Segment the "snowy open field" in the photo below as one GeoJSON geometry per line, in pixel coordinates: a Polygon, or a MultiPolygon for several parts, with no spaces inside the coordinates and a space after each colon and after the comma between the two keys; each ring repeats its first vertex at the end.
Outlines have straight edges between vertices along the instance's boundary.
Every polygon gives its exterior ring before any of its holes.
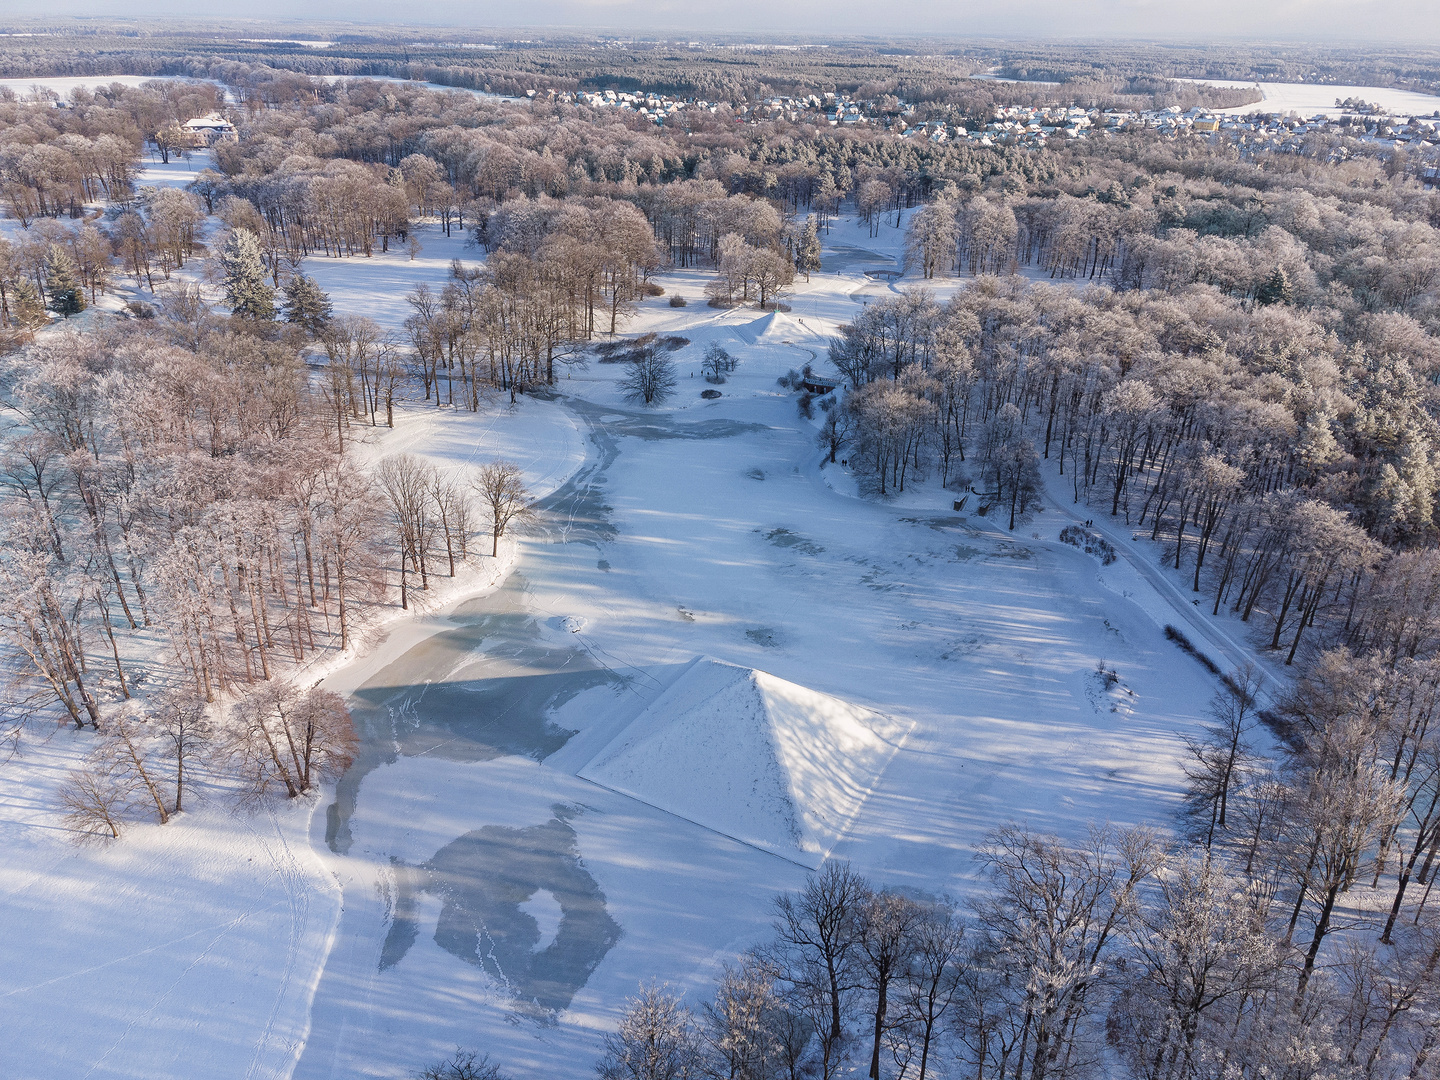
{"type": "MultiPolygon", "coordinates": [[[[0,1047],[0,1077],[400,1078],[462,1044],[500,1056],[515,1076],[568,1080],[590,1076],[602,1035],[642,978],[700,993],[722,962],[766,936],[772,894],[796,886],[827,853],[897,887],[964,894],[976,876],[971,854],[987,831],[1011,819],[1073,837],[1090,821],[1167,825],[1179,797],[1181,736],[1199,723],[1216,681],[1162,634],[1186,602],[1126,558],[1108,567],[1054,539],[1068,518],[1064,483],[1051,479],[1055,505],[1014,535],[951,508],[952,494],[924,484],[887,503],[860,498],[845,467],[822,465],[813,432],[775,378],[824,356],[828,336],[867,300],[914,284],[866,277],[866,269],[895,269],[903,230],[840,221],[826,239],[825,271],[797,283],[790,313],[705,307],[703,272],[661,276],[690,306],[647,300],[626,331],[685,335],[675,399],[648,412],[622,402],[619,365],[594,364],[562,376],[554,398],[498,402],[473,415],[407,404],[393,432],[376,430],[363,453],[418,452],[454,469],[504,455],[522,463],[544,513],[507,559],[504,586],[455,591],[448,606],[391,623],[385,640],[328,676],[327,685],[350,696],[365,743],[356,767],[314,807],[289,806],[258,817],[232,815],[217,791],[171,827],[140,827],[111,849],[74,849],[57,826],[52,787],[82,749],[66,731],[0,768],[0,920],[27,931],[0,942],[0,991],[10,1034],[0,1047]],[[698,361],[712,341],[740,360],[720,400],[702,401],[698,361]]],[[[426,226],[423,254],[306,261],[341,312],[370,315],[397,329],[415,282],[442,283],[451,257],[474,261],[480,253],[426,226]]],[[[177,180],[197,162],[148,171],[149,182],[177,180]]],[[[1186,613],[1198,637],[1224,635],[1193,609],[1186,613]]]]}
{"type": "Polygon", "coordinates": [[[1180,80],[1230,88],[1248,88],[1258,86],[1264,96],[1261,102],[1233,108],[1214,110],[1219,114],[1242,115],[1254,112],[1296,112],[1307,117],[1319,114],[1338,117],[1342,112],[1335,101],[1356,98],[1376,104],[1398,116],[1430,116],[1440,109],[1440,97],[1411,91],[1386,87],[1295,83],[1263,83],[1207,79],[1180,80]]]}
{"type": "Polygon", "coordinates": [[[29,78],[0,78],[0,87],[9,88],[20,97],[28,97],[37,86],[60,95],[62,99],[66,98],[74,88],[81,87],[91,90],[117,83],[127,87],[137,87],[147,82],[162,81],[202,82],[206,80],[175,76],[106,75],[102,76],[51,77],[29,78]]]}

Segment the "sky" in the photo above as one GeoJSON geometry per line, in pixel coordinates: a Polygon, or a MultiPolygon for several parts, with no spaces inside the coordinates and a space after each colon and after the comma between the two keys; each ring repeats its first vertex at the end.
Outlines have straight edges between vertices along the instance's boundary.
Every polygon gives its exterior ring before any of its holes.
{"type": "Polygon", "coordinates": [[[1440,4],[1432,0],[1274,0],[1260,5],[1248,0],[964,0],[656,0],[452,0],[428,0],[422,5],[402,5],[390,0],[308,0],[301,9],[291,0],[238,0],[220,10],[209,0],[8,0],[2,5],[10,16],[88,16],[291,19],[460,26],[597,29],[636,33],[766,32],[823,36],[854,34],[884,36],[929,33],[957,36],[1000,35],[1015,38],[1104,38],[1127,37],[1192,40],[1392,41],[1413,46],[1440,46],[1440,4]]]}

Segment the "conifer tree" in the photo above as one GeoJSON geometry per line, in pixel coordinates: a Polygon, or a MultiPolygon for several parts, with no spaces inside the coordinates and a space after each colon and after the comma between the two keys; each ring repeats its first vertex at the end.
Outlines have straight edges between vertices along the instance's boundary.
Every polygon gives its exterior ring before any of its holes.
{"type": "Polygon", "coordinates": [[[291,277],[284,287],[284,312],[286,321],[303,326],[311,335],[319,335],[329,323],[332,317],[332,306],[328,296],[313,278],[298,273],[291,277]]]}
{"type": "Polygon", "coordinates": [[[808,218],[797,249],[795,265],[797,270],[804,273],[808,282],[811,271],[821,270],[821,248],[816,220],[813,216],[808,218]]]}
{"type": "Polygon", "coordinates": [[[87,306],[83,289],[77,281],[73,262],[67,252],[57,244],[51,244],[47,250],[44,272],[49,299],[49,308],[67,319],[72,315],[82,312],[87,306]]]}
{"type": "Polygon", "coordinates": [[[275,319],[275,290],[269,286],[258,239],[253,232],[238,227],[232,233],[221,256],[221,263],[225,276],[224,290],[233,314],[240,317],[266,320],[275,319]]]}
{"type": "Polygon", "coordinates": [[[27,278],[20,278],[14,282],[11,295],[10,310],[12,324],[28,332],[36,330],[47,322],[46,305],[35,285],[27,278]]]}
{"type": "Polygon", "coordinates": [[[1283,267],[1277,267],[1267,280],[1256,290],[1256,301],[1263,305],[1270,305],[1278,303],[1287,305],[1293,302],[1293,288],[1283,267]]]}

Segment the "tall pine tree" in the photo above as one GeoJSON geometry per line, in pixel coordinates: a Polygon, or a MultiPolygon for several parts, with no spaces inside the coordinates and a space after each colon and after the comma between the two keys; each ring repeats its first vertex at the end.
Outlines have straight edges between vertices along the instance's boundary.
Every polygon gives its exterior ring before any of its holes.
{"type": "Polygon", "coordinates": [[[328,296],[313,278],[297,273],[291,277],[284,287],[284,311],[286,321],[302,326],[311,334],[317,336],[325,329],[332,317],[332,306],[328,296]]]}
{"type": "Polygon", "coordinates": [[[1255,296],[1257,302],[1263,305],[1269,305],[1278,303],[1287,305],[1293,303],[1293,288],[1283,267],[1277,266],[1273,273],[1257,290],[1255,296]]]}
{"type": "Polygon", "coordinates": [[[804,273],[808,282],[811,271],[821,270],[821,250],[816,219],[812,215],[807,221],[798,246],[795,261],[796,269],[804,273]]]}
{"type": "Polygon", "coordinates": [[[84,291],[77,281],[74,265],[68,253],[57,244],[51,244],[47,249],[44,272],[50,309],[68,319],[72,315],[82,312],[87,307],[84,291]]]}
{"type": "Polygon", "coordinates": [[[225,276],[224,286],[226,297],[234,315],[246,318],[269,320],[276,318],[275,291],[266,281],[267,276],[258,239],[251,231],[238,227],[232,233],[221,256],[221,263],[225,276]]]}

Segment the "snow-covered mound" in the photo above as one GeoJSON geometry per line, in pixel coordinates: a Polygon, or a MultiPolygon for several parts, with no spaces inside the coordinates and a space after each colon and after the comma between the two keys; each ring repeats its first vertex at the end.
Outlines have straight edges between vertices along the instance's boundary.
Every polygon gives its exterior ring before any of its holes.
{"type": "Polygon", "coordinates": [[[760,848],[813,864],[826,857],[846,831],[906,732],[905,726],[888,717],[760,671],[700,657],[675,682],[580,771],[580,776],[760,848]]]}

